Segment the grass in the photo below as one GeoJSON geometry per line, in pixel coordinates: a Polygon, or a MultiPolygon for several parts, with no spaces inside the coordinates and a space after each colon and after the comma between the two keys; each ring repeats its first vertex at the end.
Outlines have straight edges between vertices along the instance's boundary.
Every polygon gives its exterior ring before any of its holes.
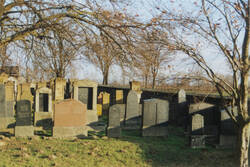
{"type": "Polygon", "coordinates": [[[222,166],[232,167],[236,166],[233,159],[233,151],[231,150],[209,148],[194,150],[188,147],[187,140],[180,129],[176,128],[170,128],[170,135],[167,137],[140,137],[139,131],[123,131],[121,139],[114,139],[103,137],[106,134],[102,133],[95,134],[94,132],[90,132],[90,136],[99,136],[94,139],[54,139],[50,137],[36,137],[31,139],[15,138],[5,138],[1,140],[8,144],[4,146],[0,146],[0,167],[30,166],[34,167],[43,166],[54,166],[67,167],[71,166],[88,167],[165,167],[224,167],[222,166]]]}

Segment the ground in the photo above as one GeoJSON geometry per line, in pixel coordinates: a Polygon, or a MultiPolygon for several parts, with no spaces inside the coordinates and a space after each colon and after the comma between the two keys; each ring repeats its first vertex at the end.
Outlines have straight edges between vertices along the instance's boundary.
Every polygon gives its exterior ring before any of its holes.
{"type": "Polygon", "coordinates": [[[90,132],[90,137],[86,139],[53,139],[52,137],[40,136],[33,138],[26,139],[20,138],[16,138],[12,136],[7,137],[2,136],[0,143],[0,167],[29,166],[35,167],[42,166],[52,166],[69,167],[69,166],[90,167],[148,167],[224,167],[222,166],[232,167],[236,166],[234,158],[233,150],[229,149],[216,149],[211,147],[195,150],[188,147],[187,142],[188,141],[179,128],[175,128],[171,127],[169,137],[141,137],[138,131],[123,131],[121,138],[115,139],[107,138],[103,132],[96,133],[94,132],[90,132]]]}

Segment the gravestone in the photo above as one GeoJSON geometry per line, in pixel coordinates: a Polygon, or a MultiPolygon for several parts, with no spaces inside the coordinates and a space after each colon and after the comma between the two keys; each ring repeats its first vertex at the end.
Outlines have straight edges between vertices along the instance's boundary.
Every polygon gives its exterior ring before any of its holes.
{"type": "Polygon", "coordinates": [[[123,104],[123,90],[116,90],[116,104],[123,104]]]}
{"type": "Polygon", "coordinates": [[[87,110],[86,114],[87,120],[87,124],[90,124],[98,121],[97,106],[97,83],[89,80],[77,80],[79,81],[73,80],[71,85],[73,89],[72,96],[73,94],[73,99],[78,100],[86,104],[87,110]]]}
{"type": "Polygon", "coordinates": [[[64,100],[65,90],[66,84],[66,80],[62,78],[56,78],[54,82],[55,84],[53,92],[54,94],[54,100],[57,102],[63,100],[64,100]]]}
{"type": "Polygon", "coordinates": [[[108,115],[108,119],[107,136],[110,137],[119,137],[121,136],[120,119],[120,109],[118,105],[114,105],[110,107],[108,115]]]}
{"type": "Polygon", "coordinates": [[[167,126],[169,119],[169,102],[165,100],[155,99],[152,99],[148,100],[144,100],[143,108],[142,123],[142,136],[167,136],[168,134],[167,126]]]}
{"type": "Polygon", "coordinates": [[[202,115],[198,114],[194,114],[192,117],[192,130],[191,134],[194,135],[203,135],[204,133],[204,119],[202,115]]]}
{"type": "Polygon", "coordinates": [[[55,104],[54,121],[53,133],[53,137],[63,138],[66,137],[76,137],[87,136],[87,132],[86,121],[87,123],[86,116],[86,104],[84,104],[79,101],[74,100],[70,99],[67,99],[55,104]]]}
{"type": "Polygon", "coordinates": [[[136,92],[132,90],[130,91],[129,92],[127,98],[126,110],[125,117],[125,127],[123,128],[130,129],[139,129],[141,124],[141,117],[139,109],[138,97],[136,92]]]}
{"type": "Polygon", "coordinates": [[[103,111],[103,114],[106,115],[108,114],[110,103],[110,94],[106,92],[103,92],[103,101],[102,99],[103,105],[103,109],[102,107],[103,111]]]}
{"type": "Polygon", "coordinates": [[[17,101],[16,108],[16,118],[15,135],[17,137],[26,137],[33,136],[34,134],[34,128],[32,124],[31,109],[31,104],[29,100],[19,100],[21,101],[17,101]]]}
{"type": "Polygon", "coordinates": [[[192,115],[192,124],[190,140],[190,146],[193,148],[203,148],[205,147],[205,143],[204,128],[204,117],[200,114],[196,114],[192,115]]]}
{"type": "Polygon", "coordinates": [[[36,90],[35,97],[36,101],[35,102],[35,106],[34,121],[34,125],[37,126],[41,126],[45,129],[47,128],[51,128],[52,126],[53,113],[52,112],[52,90],[46,87],[40,87],[40,88],[36,90]]]}
{"type": "Polygon", "coordinates": [[[0,129],[4,129],[9,128],[13,126],[14,126],[15,119],[14,117],[14,113],[13,109],[14,101],[7,101],[6,96],[6,86],[4,84],[0,84],[0,115],[0,129]]]}

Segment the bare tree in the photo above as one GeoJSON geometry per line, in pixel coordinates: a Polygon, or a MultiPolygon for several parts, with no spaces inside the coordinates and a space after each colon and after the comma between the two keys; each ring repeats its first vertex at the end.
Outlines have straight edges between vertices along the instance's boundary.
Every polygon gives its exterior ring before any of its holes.
{"type": "Polygon", "coordinates": [[[86,47],[84,54],[87,58],[90,61],[102,72],[103,78],[103,84],[106,85],[108,84],[109,72],[111,66],[115,63],[122,51],[121,50],[112,40],[101,34],[100,36],[95,39],[88,39],[86,42],[85,49],[86,47]]]}
{"type": "Polygon", "coordinates": [[[216,87],[224,104],[224,106],[227,112],[238,127],[239,147],[238,145],[239,165],[241,167],[248,167],[248,154],[250,134],[250,118],[248,112],[248,91],[249,69],[249,65],[250,19],[249,11],[250,9],[250,0],[200,0],[200,2],[195,1],[191,12],[182,11],[178,13],[175,11],[167,9],[160,9],[162,12],[158,23],[166,30],[168,39],[172,39],[171,42],[162,39],[162,42],[173,49],[181,51],[190,57],[204,70],[208,77],[210,82],[216,87]],[[212,67],[207,58],[210,56],[201,50],[209,47],[216,51],[217,57],[221,56],[230,64],[230,68],[232,75],[232,79],[226,80],[217,73],[215,68],[212,67]],[[228,108],[226,103],[225,96],[231,96],[231,109],[228,108]],[[234,114],[234,106],[237,106],[238,117],[234,114]]]}

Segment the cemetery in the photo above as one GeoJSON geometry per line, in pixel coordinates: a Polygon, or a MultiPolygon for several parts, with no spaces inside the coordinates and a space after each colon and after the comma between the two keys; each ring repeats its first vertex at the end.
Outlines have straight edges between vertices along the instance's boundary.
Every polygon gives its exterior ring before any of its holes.
{"type": "MultiPolygon", "coordinates": [[[[213,97],[204,102],[194,103],[193,96],[188,94],[182,89],[177,92],[146,90],[142,89],[139,82],[130,81],[130,87],[123,89],[116,87],[105,87],[89,80],[67,80],[58,78],[42,83],[19,83],[6,80],[6,74],[0,76],[0,150],[0,157],[6,159],[0,163],[0,167],[12,159],[16,159],[11,166],[28,164],[32,166],[38,161],[46,166],[67,166],[72,163],[76,166],[118,166],[121,162],[125,166],[164,166],[167,162],[168,166],[206,166],[207,161],[218,156],[223,160],[209,162],[208,167],[213,163],[217,163],[213,166],[223,166],[224,162],[228,161],[228,156],[234,156],[233,151],[237,142],[237,133],[236,128],[226,111],[219,106],[221,100],[213,97]],[[192,159],[198,163],[190,165],[187,159],[191,155],[197,156],[192,159]],[[9,159],[1,153],[12,151],[11,155],[9,159]],[[60,157],[66,157],[65,165],[60,162],[60,157]],[[124,157],[128,157],[129,161],[123,162],[124,157]],[[176,159],[184,157],[183,162],[176,159]],[[111,159],[115,162],[107,162],[111,159]],[[81,157],[86,160],[79,160],[81,157]]],[[[226,166],[234,166],[234,160],[232,160],[226,166]]]]}

